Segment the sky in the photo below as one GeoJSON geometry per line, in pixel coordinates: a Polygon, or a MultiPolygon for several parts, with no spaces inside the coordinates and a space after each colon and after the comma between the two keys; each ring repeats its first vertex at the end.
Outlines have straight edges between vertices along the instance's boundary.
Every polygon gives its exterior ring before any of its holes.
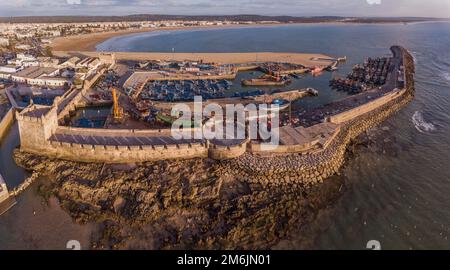
{"type": "Polygon", "coordinates": [[[450,18],[450,0],[0,0],[0,16],[26,16],[31,15],[35,16],[60,15],[119,15],[142,14],[207,15],[246,14],[271,15],[310,16],[320,16],[324,15],[366,17],[431,17],[450,18]]]}

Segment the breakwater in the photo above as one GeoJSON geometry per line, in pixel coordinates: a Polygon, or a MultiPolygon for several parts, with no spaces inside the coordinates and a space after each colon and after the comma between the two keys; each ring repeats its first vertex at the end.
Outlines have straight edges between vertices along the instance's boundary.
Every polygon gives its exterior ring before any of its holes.
{"type": "Polygon", "coordinates": [[[33,172],[33,174],[29,177],[22,183],[20,185],[9,192],[9,196],[15,197],[17,196],[24,191],[33,183],[37,180],[40,175],[38,172],[33,172]]]}
{"type": "Polygon", "coordinates": [[[403,60],[405,71],[404,75],[406,84],[405,88],[401,95],[395,98],[374,110],[361,115],[342,125],[338,134],[328,147],[321,151],[317,151],[306,155],[298,154],[291,154],[271,157],[254,155],[255,154],[246,153],[240,157],[226,162],[226,168],[231,171],[242,174],[248,182],[265,186],[296,186],[309,187],[318,183],[338,172],[344,163],[346,149],[351,141],[367,130],[379,124],[408,104],[414,98],[414,62],[410,53],[406,50],[402,48],[403,60]]]}

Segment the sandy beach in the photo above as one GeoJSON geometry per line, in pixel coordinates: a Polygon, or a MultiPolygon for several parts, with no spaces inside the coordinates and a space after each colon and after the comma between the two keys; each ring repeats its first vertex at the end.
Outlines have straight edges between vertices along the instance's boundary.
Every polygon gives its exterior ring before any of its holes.
{"type": "MultiPolygon", "coordinates": [[[[315,22],[313,23],[265,23],[255,24],[223,25],[199,26],[177,27],[141,28],[143,29],[130,29],[118,31],[103,32],[99,33],[84,34],[73,36],[61,37],[55,38],[50,46],[53,51],[96,51],[96,46],[101,43],[113,37],[137,33],[150,32],[157,31],[178,30],[207,29],[236,28],[249,27],[272,26],[290,25],[299,24],[316,24],[339,25],[345,25],[349,24],[358,25],[368,23],[352,22],[315,22]]],[[[399,24],[402,22],[378,22],[375,24],[399,24]]]]}
{"type": "MultiPolygon", "coordinates": [[[[316,54],[290,53],[257,52],[253,53],[174,53],[152,52],[113,52],[117,61],[122,59],[142,61],[143,60],[181,61],[185,60],[200,61],[211,63],[228,64],[242,64],[254,62],[280,62],[298,64],[309,68],[320,67],[327,67],[333,64],[334,60],[333,57],[318,53],[316,54]]],[[[128,34],[158,31],[177,30],[210,29],[246,27],[265,26],[275,26],[284,24],[254,24],[250,25],[203,26],[183,27],[148,28],[110,32],[96,33],[56,38],[51,46],[55,56],[66,57],[73,55],[80,54],[93,57],[98,57],[102,52],[95,51],[97,44],[114,37],[128,34]]]]}
{"type": "Polygon", "coordinates": [[[283,25],[281,24],[254,24],[250,25],[231,25],[219,26],[215,25],[209,26],[175,27],[151,28],[133,29],[118,31],[105,32],[88,34],[84,34],[72,36],[62,37],[55,38],[50,46],[53,51],[96,51],[97,44],[101,43],[113,37],[137,33],[150,32],[156,31],[185,30],[200,29],[231,28],[244,27],[267,26],[272,26],[283,25]]]}

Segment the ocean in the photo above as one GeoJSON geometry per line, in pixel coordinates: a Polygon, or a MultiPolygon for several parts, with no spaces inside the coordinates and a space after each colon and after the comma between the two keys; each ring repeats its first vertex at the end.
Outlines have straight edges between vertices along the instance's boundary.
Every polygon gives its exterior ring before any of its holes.
{"type": "MultiPolygon", "coordinates": [[[[363,62],[365,58],[389,55],[390,45],[402,45],[414,55],[416,66],[416,95],[411,103],[367,135],[373,139],[368,147],[359,147],[355,154],[347,163],[340,174],[345,180],[345,190],[339,198],[317,214],[312,223],[298,232],[294,231],[285,239],[281,239],[276,248],[321,249],[365,249],[368,241],[379,240],[382,249],[450,249],[450,170],[448,166],[450,155],[450,23],[434,22],[409,24],[311,24],[218,29],[200,29],[184,31],[166,31],[134,34],[112,38],[98,45],[97,50],[105,51],[172,52],[172,48],[177,52],[289,52],[320,53],[335,56],[347,56],[348,61],[341,66],[338,75],[346,74],[354,64],[363,62]]],[[[54,203],[44,207],[39,206],[38,193],[31,189],[18,198],[18,204],[8,213],[0,217],[0,248],[66,248],[60,244],[75,237],[86,240],[93,226],[83,226],[71,223],[70,218],[54,203]],[[31,208],[44,212],[46,217],[33,221],[31,208]],[[34,222],[35,226],[22,226],[23,221],[34,222]],[[55,234],[61,235],[58,239],[50,236],[55,234]],[[32,229],[37,226],[46,228],[32,229]]],[[[15,186],[27,173],[11,164],[10,156],[13,146],[18,145],[17,130],[13,129],[1,146],[0,171],[10,186],[15,186]]],[[[325,72],[320,79],[308,77],[302,83],[319,89],[323,95],[335,95],[326,83],[334,74],[325,72]]]]}

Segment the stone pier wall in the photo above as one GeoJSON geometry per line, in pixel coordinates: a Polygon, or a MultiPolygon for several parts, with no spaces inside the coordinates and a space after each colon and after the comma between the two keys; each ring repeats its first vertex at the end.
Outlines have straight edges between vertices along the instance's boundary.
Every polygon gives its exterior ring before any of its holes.
{"type": "Polygon", "coordinates": [[[336,124],[341,124],[350,121],[355,118],[359,116],[363,115],[375,109],[389,101],[397,98],[403,95],[405,90],[403,89],[401,90],[397,90],[389,93],[383,96],[365,104],[344,112],[329,117],[329,122],[336,124]]]}
{"type": "Polygon", "coordinates": [[[346,148],[350,141],[358,136],[365,131],[379,124],[406,105],[412,99],[409,95],[400,100],[395,100],[369,115],[362,117],[365,119],[357,119],[346,125],[331,144],[325,150],[305,155],[300,154],[269,157],[258,156],[247,153],[229,163],[230,168],[234,170],[239,171],[245,175],[249,182],[265,185],[288,185],[293,184],[310,185],[321,182],[325,179],[339,171],[344,162],[346,148]]]}

